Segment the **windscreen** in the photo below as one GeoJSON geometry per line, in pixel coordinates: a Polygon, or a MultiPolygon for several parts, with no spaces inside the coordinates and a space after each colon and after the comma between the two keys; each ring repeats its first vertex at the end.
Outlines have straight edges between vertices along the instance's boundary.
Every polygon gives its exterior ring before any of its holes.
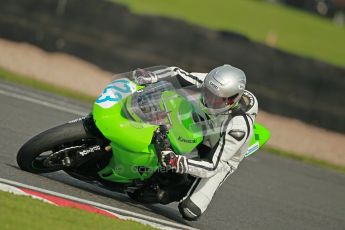
{"type": "Polygon", "coordinates": [[[172,93],[176,92],[171,83],[165,81],[161,81],[154,84],[149,85],[146,87],[134,93],[131,99],[130,108],[135,115],[139,117],[143,122],[145,122],[157,125],[165,125],[171,127],[172,123],[170,118],[169,111],[166,105],[166,100],[169,100],[169,98],[163,97],[163,94],[167,92],[172,93]]]}

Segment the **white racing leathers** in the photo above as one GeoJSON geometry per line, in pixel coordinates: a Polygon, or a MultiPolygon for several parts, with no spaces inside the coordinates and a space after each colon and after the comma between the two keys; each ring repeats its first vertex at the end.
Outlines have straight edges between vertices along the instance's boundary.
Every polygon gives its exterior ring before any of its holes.
{"type": "MultiPolygon", "coordinates": [[[[204,120],[207,126],[203,143],[198,146],[198,151],[199,157],[187,159],[187,173],[196,178],[186,196],[179,202],[179,209],[184,218],[190,220],[196,220],[206,210],[217,190],[231,174],[235,171],[247,152],[250,139],[253,133],[253,123],[258,111],[258,105],[257,100],[253,94],[246,90],[241,99],[237,108],[227,113],[214,116],[208,115],[202,112],[198,112],[201,120],[204,120]]],[[[202,73],[189,73],[176,67],[169,67],[168,69],[156,71],[155,72],[159,79],[165,78],[168,71],[173,71],[182,85],[194,84],[199,88],[201,87],[206,74],[202,73]]]]}

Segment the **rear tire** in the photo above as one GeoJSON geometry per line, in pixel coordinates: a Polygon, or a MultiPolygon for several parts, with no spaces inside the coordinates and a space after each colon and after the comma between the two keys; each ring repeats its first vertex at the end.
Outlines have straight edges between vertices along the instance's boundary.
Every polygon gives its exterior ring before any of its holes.
{"type": "Polygon", "coordinates": [[[41,154],[49,151],[53,152],[57,150],[62,149],[66,146],[71,146],[75,145],[75,143],[84,139],[96,138],[85,131],[83,123],[83,119],[73,123],[68,123],[52,128],[37,135],[32,138],[23,145],[18,152],[17,157],[17,162],[20,168],[26,171],[34,173],[46,173],[56,171],[63,169],[63,167],[48,167],[44,165],[42,160],[38,160],[41,154]]]}

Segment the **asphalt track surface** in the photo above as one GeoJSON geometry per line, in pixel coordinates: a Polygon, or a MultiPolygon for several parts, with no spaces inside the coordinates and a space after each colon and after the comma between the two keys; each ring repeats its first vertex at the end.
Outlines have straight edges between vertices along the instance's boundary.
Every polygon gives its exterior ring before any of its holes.
{"type": "Polygon", "coordinates": [[[197,222],[189,222],[182,219],[177,209],[177,202],[167,206],[159,205],[142,205],[132,201],[124,195],[107,191],[92,185],[76,180],[61,172],[39,175],[31,174],[19,169],[16,162],[16,153],[23,143],[34,135],[49,128],[79,117],[78,112],[86,113],[90,110],[92,105],[87,105],[57,96],[27,88],[15,86],[0,81],[0,102],[1,106],[0,119],[0,177],[3,178],[81,198],[142,214],[191,226],[200,229],[295,229],[345,229],[345,174],[340,173],[265,153],[261,151],[244,160],[237,171],[227,180],[216,194],[209,208],[197,222]]]}

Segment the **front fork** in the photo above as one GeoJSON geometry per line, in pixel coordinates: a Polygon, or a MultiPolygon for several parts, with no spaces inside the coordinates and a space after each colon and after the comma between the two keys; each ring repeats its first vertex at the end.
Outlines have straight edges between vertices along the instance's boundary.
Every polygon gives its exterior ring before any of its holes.
{"type": "Polygon", "coordinates": [[[77,168],[81,166],[90,160],[95,159],[100,159],[105,154],[110,154],[111,148],[109,150],[110,144],[109,146],[110,141],[106,139],[96,126],[93,117],[92,112],[87,116],[68,122],[71,123],[81,122],[88,137],[82,140],[83,143],[78,146],[73,146],[75,147],[74,151],[69,148],[61,150],[65,152],[65,157],[62,161],[62,164],[67,168],[71,167],[73,168],[77,168]],[[69,153],[74,152],[73,156],[69,153]]]}

